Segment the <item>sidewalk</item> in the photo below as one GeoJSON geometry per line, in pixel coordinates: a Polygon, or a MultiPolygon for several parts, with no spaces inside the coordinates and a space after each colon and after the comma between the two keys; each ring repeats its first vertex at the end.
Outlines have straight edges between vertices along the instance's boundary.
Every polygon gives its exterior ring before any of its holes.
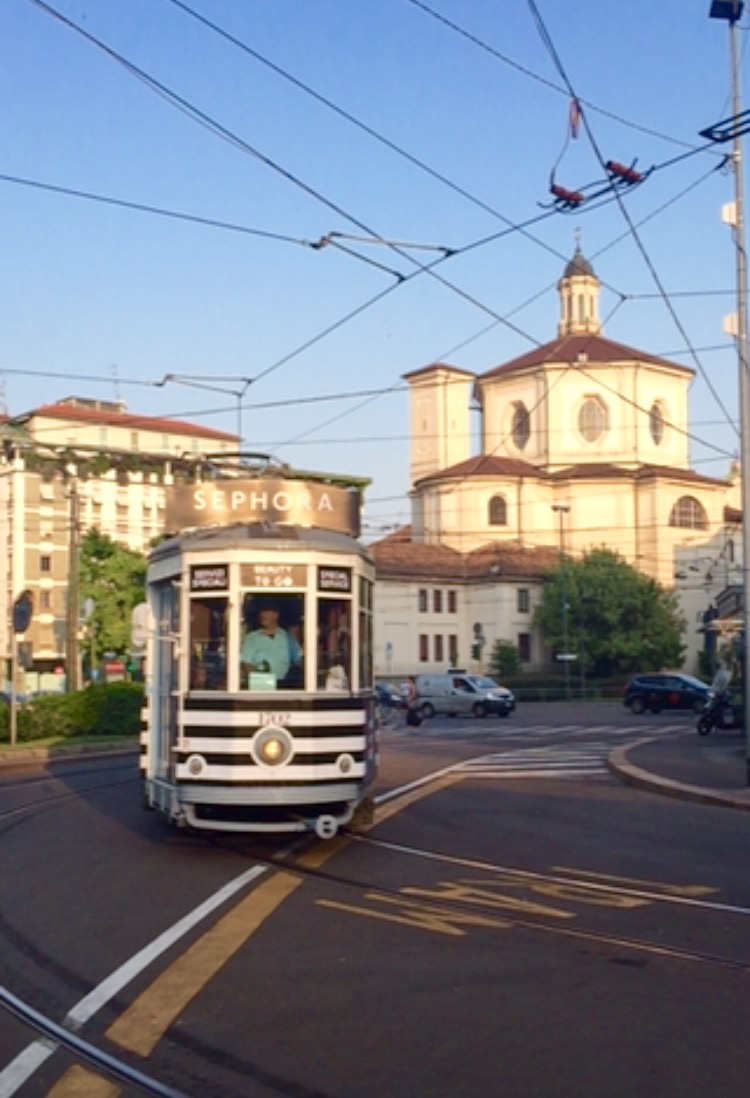
{"type": "Polygon", "coordinates": [[[650,737],[612,752],[607,761],[610,770],[621,780],[634,786],[674,797],[743,810],[750,811],[750,787],[748,783],[748,762],[746,741],[742,730],[716,730],[704,738],[694,731],[650,737]]]}

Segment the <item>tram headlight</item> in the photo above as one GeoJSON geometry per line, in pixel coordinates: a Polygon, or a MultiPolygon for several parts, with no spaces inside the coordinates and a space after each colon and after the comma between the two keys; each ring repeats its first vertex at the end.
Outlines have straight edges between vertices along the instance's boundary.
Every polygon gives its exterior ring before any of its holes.
{"type": "Polygon", "coordinates": [[[338,766],[341,773],[347,774],[351,771],[354,764],[354,760],[350,754],[343,754],[338,759],[338,766]]]}
{"type": "Polygon", "coordinates": [[[206,761],[202,755],[194,754],[188,757],[185,764],[189,775],[192,777],[199,777],[206,767],[206,761]]]}
{"type": "Polygon", "coordinates": [[[260,765],[275,767],[283,765],[289,761],[293,754],[294,747],[292,738],[286,729],[273,725],[269,725],[259,730],[253,740],[251,749],[254,760],[260,765]]]}

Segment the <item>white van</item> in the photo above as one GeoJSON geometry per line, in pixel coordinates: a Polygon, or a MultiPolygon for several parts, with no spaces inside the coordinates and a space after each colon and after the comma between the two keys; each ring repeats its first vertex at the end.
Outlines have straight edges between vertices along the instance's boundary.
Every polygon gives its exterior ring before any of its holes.
{"type": "Polygon", "coordinates": [[[515,707],[515,698],[511,691],[499,685],[489,677],[460,671],[432,675],[426,674],[416,676],[417,700],[416,705],[421,715],[427,719],[437,714],[458,715],[472,714],[477,717],[484,717],[489,714],[495,714],[506,718],[515,707]]]}

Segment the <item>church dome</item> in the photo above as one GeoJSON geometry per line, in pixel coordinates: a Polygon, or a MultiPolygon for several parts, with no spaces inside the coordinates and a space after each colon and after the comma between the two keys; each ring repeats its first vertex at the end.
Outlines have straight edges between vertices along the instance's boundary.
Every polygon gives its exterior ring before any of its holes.
{"type": "Polygon", "coordinates": [[[592,265],[583,255],[580,249],[580,245],[577,245],[575,253],[572,259],[567,264],[563,277],[566,278],[578,276],[583,276],[596,277],[592,265]]]}

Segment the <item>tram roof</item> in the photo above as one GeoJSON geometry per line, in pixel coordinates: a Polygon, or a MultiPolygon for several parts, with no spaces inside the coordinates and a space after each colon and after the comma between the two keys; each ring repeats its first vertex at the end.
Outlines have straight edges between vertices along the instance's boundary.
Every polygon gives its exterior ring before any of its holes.
{"type": "Polygon", "coordinates": [[[180,552],[195,550],[223,551],[250,548],[255,544],[260,546],[274,544],[274,548],[282,548],[286,544],[297,548],[323,551],[356,552],[365,559],[371,560],[370,554],[360,542],[346,534],[330,530],[275,523],[237,523],[229,525],[221,525],[202,527],[186,530],[159,543],[150,553],[149,561],[156,561],[180,552]]]}

